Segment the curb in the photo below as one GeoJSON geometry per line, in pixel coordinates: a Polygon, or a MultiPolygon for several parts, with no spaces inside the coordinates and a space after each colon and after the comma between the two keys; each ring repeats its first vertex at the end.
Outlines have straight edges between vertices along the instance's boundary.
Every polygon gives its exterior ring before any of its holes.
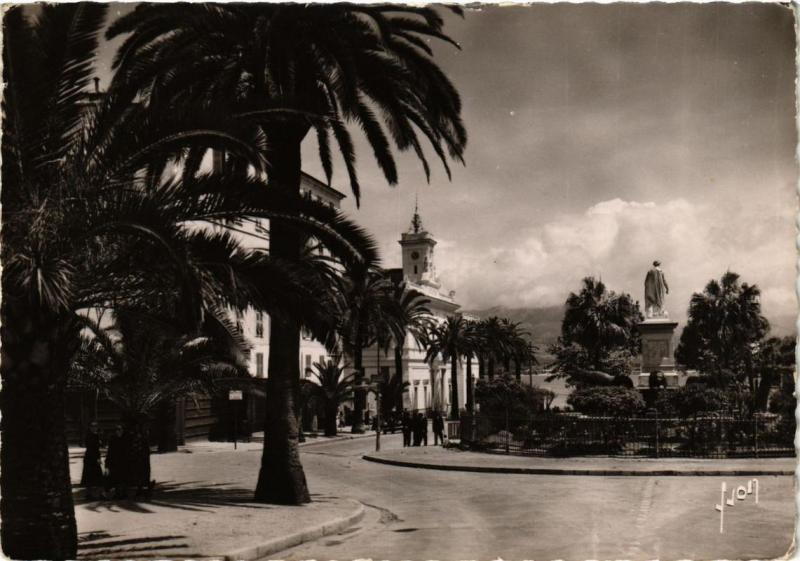
{"type": "Polygon", "coordinates": [[[375,438],[375,434],[351,434],[349,435],[338,435],[335,437],[320,437],[306,441],[302,443],[299,443],[299,447],[302,448],[308,446],[334,443],[338,442],[368,438],[375,438]]]}
{"type": "Polygon", "coordinates": [[[367,455],[363,455],[362,459],[372,462],[394,466],[447,471],[512,474],[549,475],[580,476],[791,476],[795,474],[794,470],[744,469],[700,470],[655,469],[643,470],[607,469],[576,469],[479,466],[432,464],[396,460],[367,455]]]}
{"type": "Polygon", "coordinates": [[[226,561],[250,561],[268,556],[272,554],[343,530],[361,520],[365,513],[364,505],[357,501],[348,499],[349,502],[356,503],[356,511],[350,515],[338,518],[326,523],[292,534],[273,539],[258,545],[241,549],[217,557],[226,561]]]}

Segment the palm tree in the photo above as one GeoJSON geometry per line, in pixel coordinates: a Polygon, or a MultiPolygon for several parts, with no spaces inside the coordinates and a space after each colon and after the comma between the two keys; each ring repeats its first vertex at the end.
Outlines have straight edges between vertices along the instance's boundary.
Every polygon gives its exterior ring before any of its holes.
{"type": "MultiPolygon", "coordinates": [[[[399,150],[414,150],[428,175],[429,167],[417,134],[425,135],[449,174],[446,152],[460,162],[467,137],[460,116],[461,103],[454,87],[433,61],[428,39],[439,39],[458,46],[442,32],[443,21],[433,8],[355,5],[206,4],[174,6],[144,4],[111,25],[108,37],[130,33],[115,58],[117,91],[132,99],[141,93],[157,111],[169,110],[177,103],[198,100],[214,110],[236,115],[239,122],[250,126],[252,139],[267,140],[265,152],[270,163],[269,182],[273,189],[292,194],[299,193],[301,172],[301,143],[313,127],[316,133],[320,159],[330,183],[332,168],[330,136],[335,138],[349,175],[351,188],[358,202],[360,193],[352,141],[344,120],[360,125],[389,184],[398,181],[389,136],[399,150]]],[[[297,450],[292,398],[299,384],[298,352],[300,323],[290,316],[274,319],[270,339],[270,386],[265,446],[256,498],[268,502],[299,504],[310,500],[297,450]]],[[[270,253],[290,261],[302,251],[303,237],[295,229],[273,224],[270,233],[270,253]]]]}
{"type": "MultiPolygon", "coordinates": [[[[379,353],[386,347],[390,326],[397,321],[396,308],[393,304],[392,298],[393,286],[389,278],[380,270],[365,264],[346,268],[340,280],[341,312],[338,331],[340,335],[342,347],[347,356],[352,359],[356,386],[363,385],[364,378],[363,359],[364,350],[376,344],[380,347],[379,353]]],[[[354,433],[364,432],[363,413],[366,403],[366,392],[362,389],[356,389],[354,404],[354,417],[352,429],[354,433]]]]}
{"type": "Polygon", "coordinates": [[[520,323],[512,321],[504,317],[501,321],[502,334],[504,341],[504,348],[505,354],[504,358],[506,371],[510,371],[510,362],[514,361],[514,370],[516,381],[521,382],[521,367],[524,362],[530,365],[537,363],[533,350],[534,348],[527,338],[530,334],[520,328],[520,323]]]}
{"type": "Polygon", "coordinates": [[[506,331],[500,319],[496,316],[492,316],[481,321],[479,325],[481,332],[481,340],[482,344],[481,353],[481,360],[486,360],[487,365],[486,370],[490,380],[494,378],[497,361],[504,361],[504,357],[509,354],[508,340],[506,331]]]}
{"type": "MultiPolygon", "coordinates": [[[[464,354],[466,361],[465,374],[466,372],[466,398],[465,407],[470,414],[474,411],[475,395],[474,381],[472,375],[472,362],[473,358],[477,358],[481,361],[481,354],[484,347],[483,335],[480,321],[468,320],[465,330],[465,335],[466,343],[464,347],[464,354]]],[[[479,379],[481,373],[479,371],[479,379]]]]}
{"type": "Polygon", "coordinates": [[[4,444],[0,453],[0,480],[3,551],[12,558],[65,559],[77,556],[77,541],[64,430],[64,389],[71,359],[80,346],[81,314],[86,309],[118,307],[157,295],[171,296],[191,323],[217,306],[252,303],[266,310],[308,309],[306,321],[318,320],[313,303],[329,284],[326,270],[303,262],[290,264],[243,248],[227,232],[197,226],[246,215],[306,225],[316,237],[353,255],[364,238],[361,230],[324,205],[265,192],[263,180],[225,175],[187,175],[177,178],[165,172],[183,160],[187,150],[204,153],[210,149],[223,149],[261,169],[264,160],[229,130],[226,120],[185,107],[155,118],[142,105],[124,103],[113,94],[103,99],[86,97],[99,30],[105,19],[106,7],[95,4],[41,5],[34,20],[22,6],[7,11],[4,22],[4,96],[2,191],[2,291],[2,400],[4,444]],[[192,115],[194,128],[186,126],[186,115],[192,115]]]}
{"type": "Polygon", "coordinates": [[[636,332],[636,326],[643,318],[638,306],[627,294],[616,295],[613,291],[608,291],[603,283],[591,277],[583,278],[583,286],[579,294],[571,293],[567,299],[565,313],[562,323],[562,334],[561,339],[564,345],[576,344],[586,351],[590,366],[597,370],[603,370],[603,362],[612,348],[624,348],[633,352],[638,351],[639,339],[636,332]]]}
{"type": "Polygon", "coordinates": [[[399,412],[403,410],[403,390],[409,384],[403,382],[403,357],[408,336],[410,333],[416,345],[423,339],[426,332],[431,328],[432,314],[428,307],[430,300],[414,289],[410,289],[405,282],[395,283],[392,295],[392,300],[396,309],[397,321],[393,322],[394,331],[392,335],[394,342],[394,352],[395,374],[393,378],[394,387],[401,390],[389,393],[394,396],[393,404],[399,412]]]}
{"type": "Polygon", "coordinates": [[[761,340],[769,330],[769,323],[761,314],[758,286],[740,282],[739,274],[727,271],[719,281],[711,279],[702,293],[693,293],[689,308],[689,318],[676,351],[676,357],[681,364],[691,368],[697,368],[706,373],[722,377],[725,371],[740,374],[752,374],[752,360],[751,345],[761,340]]]}
{"type": "Polygon", "coordinates": [[[444,323],[434,327],[427,342],[427,349],[426,362],[432,362],[440,354],[445,362],[451,361],[451,403],[450,420],[457,420],[459,416],[458,373],[458,364],[460,357],[468,353],[470,340],[469,339],[468,323],[461,314],[448,316],[444,323]]]}
{"type": "MultiPolygon", "coordinates": [[[[165,301],[159,306],[149,306],[145,308],[125,308],[113,310],[114,323],[104,327],[88,315],[83,320],[85,333],[71,370],[71,376],[83,385],[95,388],[116,405],[131,433],[146,443],[145,420],[162,406],[184,396],[212,392],[220,379],[247,376],[247,367],[243,352],[247,344],[223,314],[208,323],[200,330],[184,325],[176,318],[165,318],[164,313],[169,307],[165,301]]],[[[149,474],[138,479],[149,481],[149,474]]],[[[137,464],[133,468],[143,469],[143,465],[137,464]]]]}
{"type": "Polygon", "coordinates": [[[336,436],[337,432],[338,409],[341,404],[353,399],[353,390],[354,374],[344,375],[345,366],[340,363],[340,357],[334,355],[328,361],[315,363],[312,375],[316,378],[316,382],[308,382],[314,386],[314,392],[322,401],[325,413],[325,425],[324,432],[325,436],[336,436]]]}

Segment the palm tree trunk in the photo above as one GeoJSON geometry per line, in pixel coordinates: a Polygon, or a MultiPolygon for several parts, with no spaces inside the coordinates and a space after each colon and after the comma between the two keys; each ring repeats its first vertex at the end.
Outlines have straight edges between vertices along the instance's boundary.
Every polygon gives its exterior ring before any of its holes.
{"type": "Polygon", "coordinates": [[[459,420],[459,406],[458,383],[457,374],[458,358],[455,354],[451,360],[451,409],[450,416],[451,420],[459,420]]]}
{"type": "Polygon", "coordinates": [[[465,405],[467,410],[470,414],[473,412],[473,396],[474,392],[472,374],[472,356],[467,354],[466,361],[466,401],[465,405]]]}
{"type": "Polygon", "coordinates": [[[518,357],[514,357],[515,369],[515,377],[517,382],[521,382],[521,366],[520,361],[518,357]]]}
{"type": "MultiPolygon", "coordinates": [[[[300,324],[295,318],[272,317],[272,327],[270,331],[270,350],[268,367],[267,402],[262,459],[255,495],[257,501],[278,504],[301,504],[310,502],[310,495],[299,455],[298,438],[298,424],[296,407],[300,386],[299,348],[300,342],[300,324]]],[[[301,141],[308,129],[301,127],[294,131],[288,123],[283,131],[270,131],[270,187],[285,190],[294,195],[299,195],[301,172],[301,141]]],[[[304,241],[298,230],[273,220],[270,225],[270,254],[291,261],[299,259],[304,241]]]]}
{"type": "Polygon", "coordinates": [[[396,404],[395,404],[397,412],[402,414],[403,410],[403,349],[402,345],[395,345],[394,354],[396,374],[399,386],[396,398],[396,404]]]}
{"type": "Polygon", "coordinates": [[[484,379],[485,373],[485,359],[483,355],[484,354],[478,354],[478,376],[480,380],[484,379]]]}
{"type": "Polygon", "coordinates": [[[334,399],[328,399],[325,404],[325,425],[324,432],[325,436],[337,436],[338,409],[338,402],[334,399]]]}
{"type": "MultiPolygon", "coordinates": [[[[353,416],[352,433],[365,433],[364,420],[364,412],[366,408],[366,391],[361,388],[357,388],[354,393],[354,407],[353,416]]],[[[357,342],[354,349],[353,366],[355,373],[354,382],[356,386],[361,386],[364,380],[363,361],[363,350],[359,342],[357,342]]]]}
{"type": "Polygon", "coordinates": [[[65,432],[65,387],[69,363],[78,343],[78,332],[72,320],[41,312],[18,301],[12,303],[6,300],[4,306],[2,335],[3,357],[1,369],[3,384],[0,400],[2,411],[2,447],[0,451],[0,515],[2,519],[2,549],[7,557],[17,559],[74,559],[77,555],[77,533],[70,477],[68,451],[65,432]]]}

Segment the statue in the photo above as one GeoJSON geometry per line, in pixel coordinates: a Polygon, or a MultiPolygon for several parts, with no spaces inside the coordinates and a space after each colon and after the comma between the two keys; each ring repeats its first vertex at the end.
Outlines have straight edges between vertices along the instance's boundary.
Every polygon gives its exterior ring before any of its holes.
{"type": "Polygon", "coordinates": [[[648,271],[645,281],[645,316],[648,318],[664,318],[669,316],[664,309],[664,299],[669,290],[664,273],[660,268],[660,261],[653,261],[653,268],[648,271]]]}

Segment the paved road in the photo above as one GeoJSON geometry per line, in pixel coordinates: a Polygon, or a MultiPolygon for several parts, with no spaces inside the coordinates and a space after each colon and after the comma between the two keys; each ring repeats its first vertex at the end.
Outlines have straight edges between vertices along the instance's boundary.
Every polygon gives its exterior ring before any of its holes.
{"type": "MultiPolygon", "coordinates": [[[[722,480],[730,487],[746,483],[746,478],[700,477],[599,477],[516,475],[443,472],[381,465],[360,460],[361,454],[374,449],[374,441],[363,439],[308,446],[302,451],[306,473],[316,500],[331,496],[350,496],[370,506],[363,522],[351,530],[272,555],[270,559],[339,560],[362,558],[398,560],[533,559],[583,560],[588,559],[761,559],[781,556],[789,549],[793,530],[793,481],[792,477],[760,477],[759,505],[750,497],[725,510],[725,534],[719,534],[719,515],[714,506],[719,500],[722,480]]],[[[400,447],[400,436],[383,437],[383,447],[400,447]]]]}

